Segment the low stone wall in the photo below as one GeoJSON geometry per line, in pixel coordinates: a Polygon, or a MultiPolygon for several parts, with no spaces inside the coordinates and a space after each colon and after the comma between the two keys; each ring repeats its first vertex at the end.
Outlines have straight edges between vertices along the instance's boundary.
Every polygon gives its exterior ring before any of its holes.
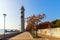
{"type": "Polygon", "coordinates": [[[42,29],[38,30],[38,34],[41,33],[39,34],[43,34],[56,37],[60,37],[60,28],[51,28],[47,29],[42,29]]]}

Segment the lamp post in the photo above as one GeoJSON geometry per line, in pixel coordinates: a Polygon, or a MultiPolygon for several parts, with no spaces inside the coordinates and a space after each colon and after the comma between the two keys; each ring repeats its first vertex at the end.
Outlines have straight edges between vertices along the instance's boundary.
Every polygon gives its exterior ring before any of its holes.
{"type": "Polygon", "coordinates": [[[5,38],[5,22],[6,14],[3,14],[4,18],[4,40],[5,38]]]}

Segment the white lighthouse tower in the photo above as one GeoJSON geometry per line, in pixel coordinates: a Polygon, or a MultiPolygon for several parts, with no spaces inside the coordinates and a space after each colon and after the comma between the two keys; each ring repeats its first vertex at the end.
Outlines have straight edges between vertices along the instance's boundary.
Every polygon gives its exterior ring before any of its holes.
{"type": "Polygon", "coordinates": [[[23,5],[21,8],[21,32],[24,32],[25,30],[25,26],[24,28],[25,24],[24,15],[24,12],[25,10],[23,5]]]}

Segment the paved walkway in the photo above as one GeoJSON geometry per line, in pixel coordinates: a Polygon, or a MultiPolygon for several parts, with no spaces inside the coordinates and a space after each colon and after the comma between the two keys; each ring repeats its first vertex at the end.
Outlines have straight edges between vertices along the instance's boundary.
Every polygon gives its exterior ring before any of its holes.
{"type": "Polygon", "coordinates": [[[22,33],[9,39],[10,40],[48,40],[45,38],[33,38],[30,34],[29,32],[25,32],[23,33],[22,33]]]}
{"type": "Polygon", "coordinates": [[[33,39],[33,37],[31,36],[29,32],[26,32],[22,33],[9,39],[10,40],[14,40],[25,39],[33,39]]]}

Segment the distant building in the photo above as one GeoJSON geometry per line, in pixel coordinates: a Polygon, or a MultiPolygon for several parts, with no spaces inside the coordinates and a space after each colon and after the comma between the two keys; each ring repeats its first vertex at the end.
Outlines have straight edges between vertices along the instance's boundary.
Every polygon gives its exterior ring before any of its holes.
{"type": "Polygon", "coordinates": [[[24,18],[25,20],[24,16],[24,12],[25,10],[23,5],[21,8],[21,32],[24,32],[25,30],[25,21],[24,18]]]}

